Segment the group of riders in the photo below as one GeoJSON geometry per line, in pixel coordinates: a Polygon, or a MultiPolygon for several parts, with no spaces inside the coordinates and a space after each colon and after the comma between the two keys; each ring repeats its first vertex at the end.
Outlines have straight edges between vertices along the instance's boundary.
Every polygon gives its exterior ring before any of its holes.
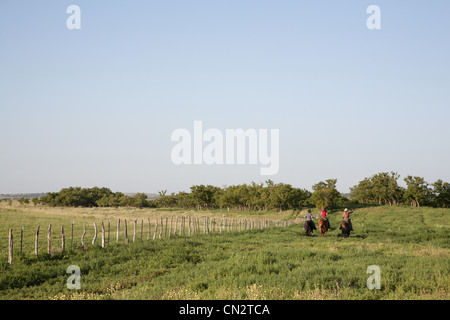
{"type": "MultiPolygon", "coordinates": [[[[311,230],[315,230],[317,229],[312,217],[311,209],[308,209],[308,211],[305,217],[305,225],[309,224],[311,230]]],[[[348,222],[350,231],[353,231],[352,225],[351,221],[350,216],[353,212],[354,211],[349,211],[346,207],[345,209],[342,218],[342,222],[348,222]]],[[[330,227],[328,217],[328,212],[326,208],[327,207],[323,207],[320,213],[321,222],[322,220],[325,224],[327,231],[329,227],[330,227]]],[[[342,229],[342,225],[341,223],[339,229],[342,229]]]]}

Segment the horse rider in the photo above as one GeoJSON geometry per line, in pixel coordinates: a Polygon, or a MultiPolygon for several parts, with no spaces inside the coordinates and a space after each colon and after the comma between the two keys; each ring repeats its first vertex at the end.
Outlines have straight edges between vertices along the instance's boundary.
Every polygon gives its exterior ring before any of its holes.
{"type": "MultiPolygon", "coordinates": [[[[352,224],[350,217],[350,213],[351,214],[354,212],[352,211],[348,211],[348,210],[346,207],[344,210],[343,217],[343,221],[348,221],[350,225],[350,230],[353,231],[352,224]]],[[[341,226],[340,229],[342,229],[341,226]]]]}
{"type": "Polygon", "coordinates": [[[323,207],[321,213],[321,217],[326,219],[328,220],[327,216],[327,212],[326,207],[323,207]]]}
{"type": "Polygon", "coordinates": [[[315,230],[316,230],[316,227],[314,222],[313,219],[311,211],[311,209],[308,209],[308,211],[305,217],[305,221],[311,224],[312,225],[312,229],[315,230]]]}
{"type": "Polygon", "coordinates": [[[328,229],[329,227],[329,223],[327,213],[328,213],[325,206],[324,208],[323,206],[321,213],[321,217],[325,219],[326,221],[327,226],[328,224],[328,229]]]}

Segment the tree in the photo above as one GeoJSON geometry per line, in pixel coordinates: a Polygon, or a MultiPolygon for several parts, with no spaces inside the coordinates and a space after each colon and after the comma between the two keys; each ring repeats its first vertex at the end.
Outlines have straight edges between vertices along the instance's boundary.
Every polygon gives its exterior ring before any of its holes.
{"type": "Polygon", "coordinates": [[[436,207],[449,208],[450,206],[450,185],[448,182],[444,182],[440,179],[439,179],[431,185],[433,189],[431,190],[432,196],[432,205],[436,207]]]}
{"type": "Polygon", "coordinates": [[[221,191],[221,188],[210,185],[205,186],[203,185],[195,185],[190,188],[191,190],[192,197],[197,206],[198,209],[205,208],[214,208],[218,206],[217,201],[219,197],[218,195],[221,191]]]}
{"type": "Polygon", "coordinates": [[[147,195],[144,193],[136,193],[134,196],[134,206],[138,208],[148,207],[147,199],[147,195]]]}
{"type": "Polygon", "coordinates": [[[27,198],[22,197],[18,199],[18,200],[21,205],[28,204],[29,204],[30,200],[27,198]]]}
{"type": "Polygon", "coordinates": [[[397,181],[400,176],[395,172],[383,172],[373,175],[372,177],[363,179],[359,184],[351,188],[351,198],[361,203],[371,203],[395,205],[401,201],[404,190],[398,185],[397,181]]]}
{"type": "Polygon", "coordinates": [[[39,199],[37,197],[33,197],[35,198],[32,198],[32,201],[35,207],[39,202],[39,199]]]}
{"type": "Polygon", "coordinates": [[[420,205],[426,205],[430,197],[430,191],[428,188],[428,183],[422,177],[412,176],[407,176],[404,180],[407,185],[404,195],[405,201],[409,202],[410,205],[420,207],[420,205]]]}
{"type": "Polygon", "coordinates": [[[312,203],[319,209],[323,207],[332,207],[341,204],[344,200],[342,196],[336,188],[337,179],[329,179],[324,182],[322,181],[312,186],[313,192],[310,199],[312,203]]]}

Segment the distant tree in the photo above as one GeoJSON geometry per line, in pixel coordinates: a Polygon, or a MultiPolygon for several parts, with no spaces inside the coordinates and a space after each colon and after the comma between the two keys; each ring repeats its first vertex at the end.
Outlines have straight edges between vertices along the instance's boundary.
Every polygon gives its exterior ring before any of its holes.
{"type": "Polygon", "coordinates": [[[311,195],[309,191],[303,189],[295,188],[292,185],[288,184],[279,183],[270,185],[269,190],[268,203],[271,208],[276,208],[280,211],[290,209],[297,209],[306,204],[306,201],[311,195]]]}
{"type": "Polygon", "coordinates": [[[220,208],[226,207],[229,211],[232,208],[238,207],[240,203],[239,200],[239,187],[237,186],[229,186],[225,189],[224,189],[222,193],[218,194],[217,203],[220,208]]]}
{"type": "Polygon", "coordinates": [[[172,193],[169,199],[166,200],[166,205],[170,207],[187,208],[195,208],[195,203],[190,193],[182,192],[177,193],[179,194],[172,193]]]}
{"type": "Polygon", "coordinates": [[[397,181],[400,176],[395,172],[383,172],[374,175],[359,182],[359,184],[351,188],[351,198],[361,203],[373,203],[395,205],[399,203],[402,199],[404,190],[398,185],[397,181]]]}
{"type": "Polygon", "coordinates": [[[420,207],[422,205],[426,205],[430,199],[430,191],[428,187],[428,183],[422,177],[412,176],[408,176],[403,180],[407,183],[407,187],[404,193],[404,197],[407,204],[408,203],[412,206],[420,207]]]}
{"type": "Polygon", "coordinates": [[[35,198],[32,198],[32,201],[35,207],[39,202],[39,199],[37,197],[33,197],[35,198]]]}
{"type": "Polygon", "coordinates": [[[138,193],[134,195],[134,206],[140,208],[147,207],[148,205],[147,199],[147,195],[144,193],[138,193]]]}
{"type": "Polygon", "coordinates": [[[322,207],[331,207],[339,205],[345,201],[340,193],[336,188],[337,179],[329,179],[324,182],[322,181],[312,186],[313,192],[310,199],[311,203],[315,205],[319,209],[322,207]]]}
{"type": "Polygon", "coordinates": [[[365,178],[356,185],[351,188],[350,189],[350,193],[352,200],[358,201],[360,203],[373,203],[377,197],[374,191],[374,189],[372,185],[372,182],[370,178],[365,178]]]}
{"type": "Polygon", "coordinates": [[[158,191],[158,193],[160,197],[164,197],[167,193],[167,190],[160,190],[162,191],[158,191]]]}
{"type": "Polygon", "coordinates": [[[432,187],[431,194],[432,192],[432,205],[436,207],[450,208],[450,185],[448,182],[444,182],[440,179],[439,179],[431,185],[432,187]]]}
{"type": "Polygon", "coordinates": [[[27,198],[22,197],[18,199],[18,200],[21,205],[28,204],[30,203],[30,200],[27,198]]]}
{"type": "Polygon", "coordinates": [[[192,197],[198,209],[205,208],[214,208],[220,206],[215,202],[221,197],[216,194],[221,192],[221,188],[210,185],[204,186],[206,185],[195,185],[190,188],[192,197]]]}

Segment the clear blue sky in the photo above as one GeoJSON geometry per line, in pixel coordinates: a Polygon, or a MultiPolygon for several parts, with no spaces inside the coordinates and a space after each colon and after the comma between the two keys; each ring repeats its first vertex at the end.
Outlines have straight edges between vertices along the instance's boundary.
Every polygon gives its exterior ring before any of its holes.
{"type": "Polygon", "coordinates": [[[56,191],[69,186],[93,187],[102,186],[124,192],[178,192],[196,184],[226,185],[264,181],[268,178],[308,189],[316,182],[330,178],[338,178],[338,189],[344,192],[364,178],[381,171],[397,171],[401,176],[418,175],[432,183],[439,178],[450,182],[450,2],[446,0],[424,1],[394,1],[204,0],[162,1],[35,1],[1,0],[0,5],[0,193],[17,193],[56,191]],[[270,177],[261,176],[257,165],[175,166],[171,160],[171,132],[179,127],[192,130],[194,120],[201,120],[205,128],[280,129],[280,168],[278,174],[270,177]],[[366,7],[376,3],[381,9],[381,30],[368,30],[366,7]],[[67,6],[75,4],[81,8],[81,30],[67,30],[67,6]]]}

